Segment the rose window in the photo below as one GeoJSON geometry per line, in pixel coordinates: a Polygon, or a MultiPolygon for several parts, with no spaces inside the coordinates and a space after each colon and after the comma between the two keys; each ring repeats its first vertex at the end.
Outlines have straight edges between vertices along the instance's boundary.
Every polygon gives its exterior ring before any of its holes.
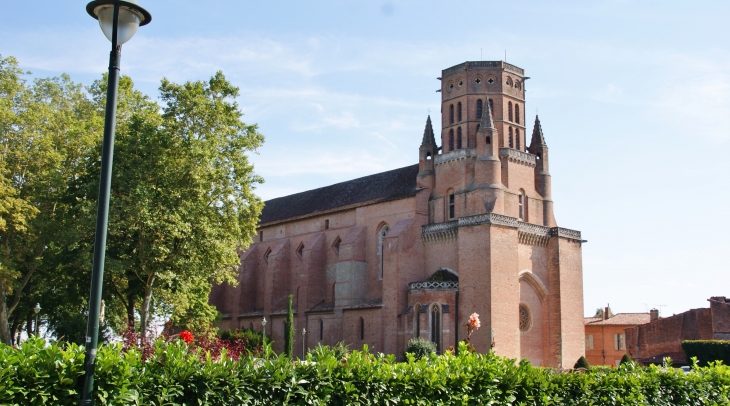
{"type": "Polygon", "coordinates": [[[532,325],[532,321],[530,311],[526,304],[519,304],[519,325],[520,331],[525,332],[529,331],[532,325]]]}

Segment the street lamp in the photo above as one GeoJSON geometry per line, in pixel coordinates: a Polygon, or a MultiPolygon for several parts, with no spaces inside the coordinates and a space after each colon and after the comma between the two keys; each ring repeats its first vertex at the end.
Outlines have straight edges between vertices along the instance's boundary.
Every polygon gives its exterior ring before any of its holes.
{"type": "Polygon", "coordinates": [[[37,337],[39,335],[39,331],[38,318],[41,308],[39,303],[37,303],[33,309],[34,312],[36,316],[35,325],[36,329],[36,333],[37,337]]]}
{"type": "Polygon", "coordinates": [[[94,0],[87,4],[86,9],[89,15],[98,21],[103,32],[112,44],[110,55],[104,133],[103,139],[97,214],[88,319],[86,338],[85,373],[84,385],[81,395],[80,405],[93,405],[94,370],[97,347],[106,243],[115,128],[121,49],[121,45],[127,42],[136,32],[139,26],[147,25],[151,20],[150,13],[138,5],[137,0],[94,0]]]}
{"type": "Polygon", "coordinates": [[[265,317],[264,316],[261,322],[262,326],[262,341],[265,346],[265,338],[266,334],[265,331],[265,327],[267,323],[267,321],[265,317]]]}
{"type": "Polygon", "coordinates": [[[306,330],[304,327],[302,330],[302,359],[304,359],[306,354],[306,330]]]}

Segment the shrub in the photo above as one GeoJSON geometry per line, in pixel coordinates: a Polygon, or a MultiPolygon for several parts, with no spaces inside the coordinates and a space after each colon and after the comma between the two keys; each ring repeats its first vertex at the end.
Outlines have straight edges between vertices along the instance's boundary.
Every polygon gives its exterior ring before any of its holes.
{"type": "Polygon", "coordinates": [[[620,361],[620,365],[628,364],[633,363],[633,361],[629,354],[624,354],[621,359],[620,361]]]}
{"type": "Polygon", "coordinates": [[[416,359],[427,357],[436,352],[436,344],[426,339],[419,337],[414,337],[409,340],[407,344],[406,353],[412,353],[416,359]]]}
{"type": "Polygon", "coordinates": [[[682,342],[682,347],[688,360],[696,356],[698,360],[698,365],[703,366],[707,366],[709,362],[717,361],[721,361],[726,365],[730,365],[730,340],[688,340],[682,342]]]}
{"type": "Polygon", "coordinates": [[[586,358],[583,356],[581,356],[577,361],[574,366],[573,368],[576,369],[580,368],[589,369],[590,367],[590,365],[586,358]]]}
{"type": "Polygon", "coordinates": [[[262,332],[246,328],[241,330],[230,330],[222,332],[220,336],[221,340],[232,341],[237,341],[242,340],[246,349],[251,352],[254,352],[258,349],[263,346],[263,334],[262,332]]]}

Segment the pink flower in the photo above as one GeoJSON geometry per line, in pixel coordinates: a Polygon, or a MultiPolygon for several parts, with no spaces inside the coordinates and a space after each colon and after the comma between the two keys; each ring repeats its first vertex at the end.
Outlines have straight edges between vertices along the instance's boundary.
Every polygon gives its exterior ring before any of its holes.
{"type": "Polygon", "coordinates": [[[467,325],[471,330],[475,330],[479,328],[480,326],[479,315],[476,313],[472,313],[467,324],[467,325]]]}
{"type": "Polygon", "coordinates": [[[194,342],[194,338],[192,333],[188,330],[184,330],[179,334],[179,338],[181,339],[188,344],[192,344],[194,342]]]}

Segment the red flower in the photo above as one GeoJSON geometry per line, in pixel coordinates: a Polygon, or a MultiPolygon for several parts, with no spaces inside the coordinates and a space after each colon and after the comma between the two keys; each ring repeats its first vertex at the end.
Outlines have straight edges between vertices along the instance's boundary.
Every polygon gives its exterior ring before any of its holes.
{"type": "Polygon", "coordinates": [[[188,330],[184,330],[179,334],[179,338],[181,339],[188,344],[192,344],[194,342],[194,338],[192,333],[188,330]]]}

